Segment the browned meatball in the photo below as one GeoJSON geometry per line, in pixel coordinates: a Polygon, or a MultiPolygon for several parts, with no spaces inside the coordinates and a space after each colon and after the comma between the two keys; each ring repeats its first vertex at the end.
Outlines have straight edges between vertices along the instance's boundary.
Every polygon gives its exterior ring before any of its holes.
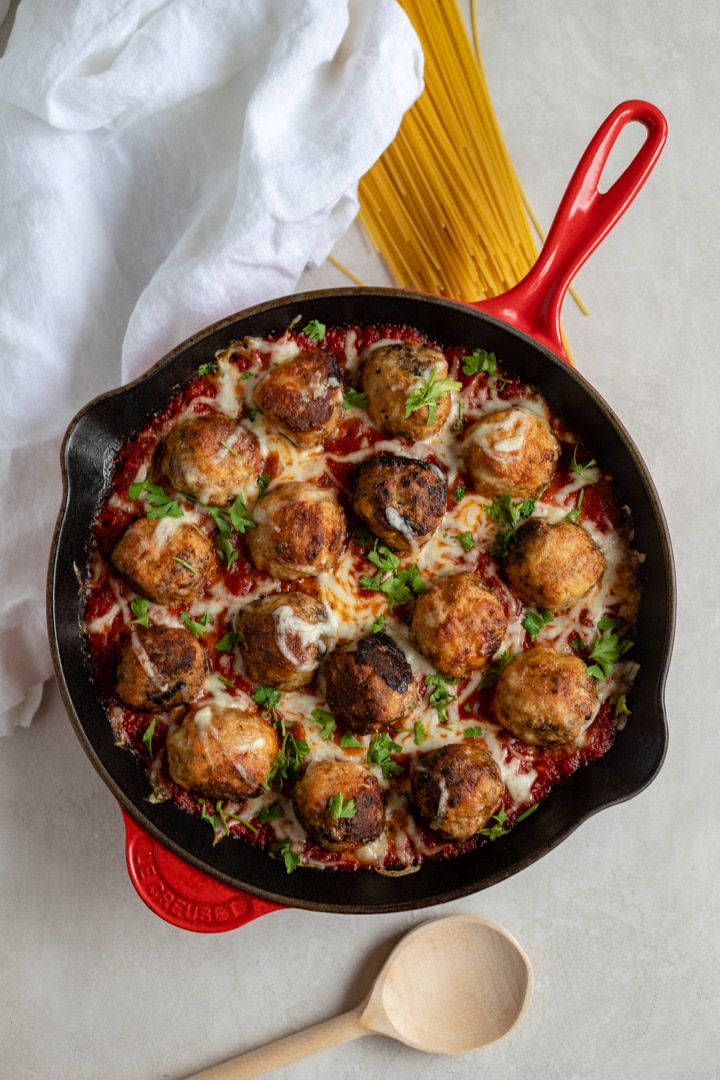
{"type": "Polygon", "coordinates": [[[275,687],[285,691],[299,688],[310,683],[327,649],[330,636],[333,631],[333,621],[325,605],[313,597],[301,592],[281,592],[251,602],[236,617],[236,631],[240,637],[239,648],[247,675],[254,682],[275,687]]]}
{"type": "Polygon", "coordinates": [[[499,767],[488,750],[478,743],[463,743],[444,746],[430,751],[418,759],[411,777],[412,794],[420,813],[429,823],[431,828],[450,840],[463,841],[475,835],[502,806],[504,787],[499,767]]]}
{"type": "Polygon", "coordinates": [[[131,633],[122,646],[117,671],[117,693],[121,700],[133,708],[143,711],[163,710],[190,703],[200,693],[209,665],[205,648],[187,629],[175,627],[156,626],[144,627],[139,625],[131,627],[131,633]]]}
{"type": "Polygon", "coordinates": [[[384,800],[381,785],[374,775],[362,765],[349,761],[325,760],[310,764],[293,791],[293,801],[296,813],[310,838],[322,848],[332,852],[349,852],[375,840],[382,831],[384,823],[384,800]],[[333,817],[333,802],[339,794],[345,807],[352,799],[355,807],[351,817],[333,817]]]}
{"type": "Polygon", "coordinates": [[[411,342],[389,344],[373,350],[365,360],[362,373],[362,386],[368,396],[368,412],[372,422],[388,434],[416,440],[428,439],[441,431],[450,413],[451,399],[449,394],[442,396],[436,404],[433,419],[426,404],[406,417],[406,403],[411,392],[427,384],[433,375],[435,383],[446,379],[448,374],[447,361],[441,351],[411,342]]]}
{"type": "Polygon", "coordinates": [[[400,723],[417,705],[417,685],[411,668],[403,652],[387,634],[379,632],[352,642],[330,654],[325,663],[326,697],[331,712],[339,723],[357,734],[364,734],[386,730],[400,723]]]}
{"type": "Polygon", "coordinates": [[[463,442],[462,454],[474,488],[479,494],[490,497],[496,494],[508,493],[515,498],[535,497],[552,479],[560,453],[560,447],[545,420],[534,412],[522,407],[512,407],[485,415],[471,426],[463,442]]]}
{"type": "Polygon", "coordinates": [[[526,603],[558,613],[566,610],[577,600],[586,596],[601,579],[605,569],[605,558],[583,526],[564,520],[552,524],[533,518],[522,525],[517,534],[517,540],[506,559],[506,572],[511,585],[519,597],[526,603]]]}
{"type": "Polygon", "coordinates": [[[223,414],[193,415],[177,423],[171,430],[166,440],[160,467],[175,488],[192,496],[207,505],[224,506],[231,504],[236,496],[255,484],[257,476],[262,470],[263,459],[258,441],[248,429],[223,414]]]}
{"type": "Polygon", "coordinates": [[[444,514],[447,500],[447,478],[439,467],[431,463],[388,453],[381,453],[362,462],[358,467],[353,504],[355,511],[374,533],[390,547],[401,552],[415,552],[428,541],[438,526],[444,514]]]}
{"type": "Polygon", "coordinates": [[[306,448],[318,446],[333,433],[341,417],[343,408],[343,385],[337,362],[333,355],[318,348],[301,354],[296,358],[277,365],[261,380],[254,391],[253,400],[275,428],[298,446],[306,448]]]}
{"type": "Polygon", "coordinates": [[[575,655],[558,653],[551,647],[537,646],[518,655],[502,672],[496,686],[495,709],[497,720],[510,732],[527,743],[541,747],[562,746],[576,741],[595,717],[598,707],[596,687],[582,660],[575,655]]]}
{"type": "Polygon", "coordinates": [[[503,606],[495,594],[471,571],[462,571],[439,577],[418,600],[412,618],[412,630],[420,650],[442,673],[460,678],[484,667],[502,643],[508,622],[503,606]]]}
{"type": "Polygon", "coordinates": [[[189,713],[180,726],[167,737],[167,764],[173,781],[185,790],[210,798],[243,800],[260,794],[265,779],[278,751],[278,739],[274,728],[261,715],[238,708],[207,704],[199,707],[189,713]]]}
{"type": "Polygon", "coordinates": [[[130,524],[117,543],[111,555],[112,563],[138,594],[154,602],[166,605],[186,602],[200,596],[204,591],[207,579],[216,560],[213,546],[209,537],[196,526],[179,518],[169,516],[155,520],[140,518],[130,524]]]}
{"type": "Polygon", "coordinates": [[[288,481],[270,489],[257,503],[253,515],[256,528],[247,533],[248,544],[253,561],[258,568],[282,580],[294,580],[317,575],[332,569],[338,563],[347,535],[347,525],[345,515],[334,488],[321,487],[304,481],[288,481]]]}

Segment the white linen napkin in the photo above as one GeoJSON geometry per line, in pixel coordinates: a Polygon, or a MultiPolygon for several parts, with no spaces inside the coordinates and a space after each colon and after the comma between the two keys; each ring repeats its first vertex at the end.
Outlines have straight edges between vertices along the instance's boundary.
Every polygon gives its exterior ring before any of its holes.
{"type": "Polygon", "coordinates": [[[45,627],[45,578],[51,535],[61,496],[58,453],[62,435],[76,411],[97,394],[138,375],[187,336],[219,318],[259,302],[292,292],[307,262],[320,263],[357,214],[356,184],[393,138],[404,113],[422,90],[422,54],[418,40],[396,0],[21,0],[0,69],[0,370],[0,483],[2,523],[0,537],[0,735],[30,723],[52,669],[45,627]]]}

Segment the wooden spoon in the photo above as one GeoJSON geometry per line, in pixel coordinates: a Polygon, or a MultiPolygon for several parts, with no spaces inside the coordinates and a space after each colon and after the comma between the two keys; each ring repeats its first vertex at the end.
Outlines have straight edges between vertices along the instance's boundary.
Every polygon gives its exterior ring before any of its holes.
{"type": "Polygon", "coordinates": [[[473,915],[453,915],[421,925],[404,936],[388,957],[366,1000],[351,1011],[196,1074],[186,1080],[250,1080],[357,1037],[373,1033],[386,1035],[418,1049],[437,1054],[461,1054],[482,1048],[508,1035],[522,1020],[530,1004],[533,988],[532,968],[524,951],[505,928],[473,915]]]}

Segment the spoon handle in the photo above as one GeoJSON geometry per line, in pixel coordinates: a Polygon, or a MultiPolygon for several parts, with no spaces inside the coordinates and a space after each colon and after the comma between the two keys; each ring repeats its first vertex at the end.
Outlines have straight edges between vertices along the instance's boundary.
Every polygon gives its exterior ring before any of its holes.
{"type": "Polygon", "coordinates": [[[368,1029],[361,1022],[362,1006],[318,1024],[270,1043],[206,1070],[188,1076],[185,1080],[251,1080],[325,1050],[369,1033],[368,1029]]]}

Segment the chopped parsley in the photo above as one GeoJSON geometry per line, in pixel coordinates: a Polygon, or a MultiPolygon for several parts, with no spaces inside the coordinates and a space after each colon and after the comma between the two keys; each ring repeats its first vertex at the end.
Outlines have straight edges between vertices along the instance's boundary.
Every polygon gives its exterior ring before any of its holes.
{"type": "Polygon", "coordinates": [[[477,738],[482,737],[483,731],[481,726],[473,726],[465,728],[464,733],[465,737],[470,738],[477,738]]]}
{"type": "Polygon", "coordinates": [[[303,328],[303,332],[312,340],[318,343],[324,338],[327,326],[316,319],[311,321],[303,328]]]}
{"type": "Polygon", "coordinates": [[[207,609],[202,616],[198,620],[193,619],[188,611],[183,612],[180,617],[186,628],[196,637],[201,636],[208,626],[214,622],[213,617],[207,609]]]}
{"type": "Polygon", "coordinates": [[[275,722],[277,719],[276,709],[280,702],[281,698],[281,693],[276,689],[270,686],[261,685],[253,695],[253,700],[261,707],[263,711],[269,713],[275,722]]]}
{"type": "Polygon", "coordinates": [[[477,347],[471,355],[467,355],[462,358],[462,366],[464,374],[471,376],[483,372],[492,376],[496,375],[497,369],[497,359],[494,353],[490,353],[483,349],[477,347]]]}
{"type": "Polygon", "coordinates": [[[496,558],[505,558],[516,540],[518,526],[525,520],[531,516],[534,511],[537,499],[529,498],[515,503],[507,492],[500,495],[494,495],[491,504],[484,504],[483,509],[493,521],[506,527],[496,534],[496,542],[489,552],[496,558]]]}
{"type": "Polygon", "coordinates": [[[385,779],[403,772],[403,766],[391,759],[391,753],[401,753],[402,747],[393,741],[388,733],[373,735],[367,754],[367,764],[376,764],[381,770],[382,774],[385,779]]]}
{"type": "Polygon", "coordinates": [[[264,472],[257,477],[257,485],[261,494],[263,494],[267,489],[269,485],[270,481],[270,477],[268,473],[264,472]]]}
{"type": "Polygon", "coordinates": [[[129,498],[133,500],[137,499],[144,493],[148,506],[146,513],[147,518],[155,520],[166,516],[175,517],[183,517],[183,511],[176,500],[171,497],[163,488],[153,483],[149,478],[142,481],[136,482],[130,485],[128,491],[129,498]]]}
{"type": "Polygon", "coordinates": [[[333,820],[346,819],[350,819],[355,817],[357,813],[357,808],[355,799],[351,798],[345,800],[341,792],[338,792],[328,800],[328,809],[333,820]]]}
{"type": "Polygon", "coordinates": [[[598,631],[595,635],[589,654],[588,659],[593,662],[587,668],[588,674],[600,680],[605,680],[612,671],[614,666],[635,644],[631,641],[623,641],[617,633],[609,633],[617,627],[617,620],[610,617],[604,617],[598,623],[598,631]]]}
{"type": "Polygon", "coordinates": [[[579,518],[584,498],[584,488],[581,488],[578,494],[575,508],[567,513],[565,516],[565,520],[575,523],[579,518]]]}
{"type": "Polygon", "coordinates": [[[217,361],[211,361],[199,365],[197,371],[199,376],[203,376],[216,373],[218,369],[217,361]]]}
{"type": "Polygon", "coordinates": [[[311,717],[316,721],[316,725],[319,729],[320,734],[323,739],[332,739],[335,733],[337,726],[334,717],[328,712],[319,708],[315,708],[311,713],[311,717]]]}
{"type": "Polygon", "coordinates": [[[242,640],[242,636],[232,631],[228,631],[225,635],[216,642],[214,647],[217,651],[226,652],[231,652],[235,644],[242,640]]]}
{"type": "Polygon", "coordinates": [[[419,720],[415,722],[413,729],[413,740],[416,745],[421,745],[427,736],[427,731],[422,721],[419,720]]]}
{"type": "Polygon", "coordinates": [[[282,742],[263,784],[266,789],[271,786],[276,790],[280,790],[286,782],[293,784],[297,781],[302,763],[310,748],[306,740],[298,738],[292,733],[292,722],[282,720],[276,717],[276,723],[282,735],[282,742]]]}
{"type": "Polygon", "coordinates": [[[241,375],[241,379],[244,381],[248,380],[253,377],[254,373],[252,370],[247,370],[241,375]]]}
{"type": "Polygon", "coordinates": [[[291,850],[291,839],[287,838],[272,844],[271,850],[279,854],[283,859],[287,874],[292,873],[300,863],[300,856],[291,850]]]}
{"type": "Polygon", "coordinates": [[[266,824],[275,820],[280,820],[283,816],[283,810],[279,803],[274,803],[270,806],[264,807],[259,811],[258,818],[261,824],[266,824]]]}
{"type": "Polygon", "coordinates": [[[472,550],[475,544],[474,538],[472,532],[468,531],[456,535],[452,538],[459,541],[466,552],[468,552],[472,550]]]}
{"type": "Polygon", "coordinates": [[[420,385],[410,392],[405,403],[405,417],[409,418],[412,413],[424,407],[428,410],[427,426],[431,425],[435,419],[437,407],[441,400],[453,391],[462,389],[462,384],[452,379],[437,380],[437,368],[433,368],[429,378],[421,380],[420,385]]]}
{"type": "Polygon", "coordinates": [[[132,613],[136,616],[135,619],[131,620],[130,625],[138,624],[149,628],[149,601],[145,598],[137,595],[130,603],[132,613]]]}
{"type": "Polygon", "coordinates": [[[441,723],[448,723],[447,711],[447,707],[457,700],[456,696],[450,694],[448,690],[448,686],[458,684],[459,678],[444,675],[437,673],[431,676],[426,676],[425,681],[427,685],[435,687],[429,698],[429,704],[436,710],[441,723]]]}
{"type": "Polygon", "coordinates": [[[218,507],[197,503],[210,514],[218,530],[216,549],[219,556],[226,566],[230,567],[240,556],[231,541],[232,530],[244,534],[246,530],[256,528],[255,522],[248,518],[243,495],[239,493],[230,507],[218,507]]]}
{"type": "Polygon", "coordinates": [[[534,611],[528,611],[523,619],[521,624],[528,633],[532,642],[534,642],[537,636],[544,626],[549,624],[554,620],[553,612],[546,609],[542,609],[538,612],[534,611]]]}
{"type": "Polygon", "coordinates": [[[588,473],[587,470],[597,465],[597,461],[592,459],[580,465],[577,460],[577,447],[574,447],[572,458],[570,465],[570,470],[583,479],[591,483],[597,482],[597,478],[588,473]]]}
{"type": "Polygon", "coordinates": [[[384,630],[385,626],[385,615],[381,613],[381,614],[375,617],[372,623],[371,630],[373,634],[377,633],[384,630]]]}
{"type": "MultiPolygon", "coordinates": [[[[495,824],[478,830],[479,835],[482,835],[493,841],[507,834],[510,830],[509,820],[504,808],[501,808],[494,817],[495,824]]],[[[537,809],[538,804],[533,804],[519,815],[515,820],[515,824],[519,823],[524,820],[537,809]]]]}
{"type": "Polygon", "coordinates": [[[187,561],[179,556],[173,556],[173,560],[190,572],[194,575],[198,572],[196,568],[192,566],[192,564],[187,561]]]}
{"type": "Polygon", "coordinates": [[[341,736],[340,745],[343,748],[358,748],[362,747],[362,744],[352,732],[346,732],[341,736]]]}
{"type": "Polygon", "coordinates": [[[489,667],[479,685],[479,689],[485,689],[495,686],[505,667],[512,661],[513,657],[511,653],[506,650],[501,653],[496,662],[489,667]]]}
{"type": "Polygon", "coordinates": [[[416,598],[425,588],[425,584],[420,575],[419,569],[416,564],[401,570],[399,557],[384,545],[379,545],[377,539],[372,550],[365,556],[379,571],[372,577],[365,575],[361,576],[360,583],[363,588],[374,591],[379,591],[386,595],[389,609],[392,613],[394,606],[407,604],[416,598]]]}
{"type": "Polygon", "coordinates": [[[466,493],[467,488],[465,484],[458,485],[453,491],[452,495],[455,502],[458,503],[462,500],[466,493]]]}
{"type": "Polygon", "coordinates": [[[152,748],[152,743],[158,718],[154,716],[150,723],[146,729],[142,737],[142,741],[146,747],[151,759],[153,755],[152,748]]]}
{"type": "Polygon", "coordinates": [[[355,407],[359,408],[363,408],[367,407],[368,401],[368,394],[365,392],[358,391],[350,387],[344,394],[343,399],[343,404],[345,408],[355,407]]]}

